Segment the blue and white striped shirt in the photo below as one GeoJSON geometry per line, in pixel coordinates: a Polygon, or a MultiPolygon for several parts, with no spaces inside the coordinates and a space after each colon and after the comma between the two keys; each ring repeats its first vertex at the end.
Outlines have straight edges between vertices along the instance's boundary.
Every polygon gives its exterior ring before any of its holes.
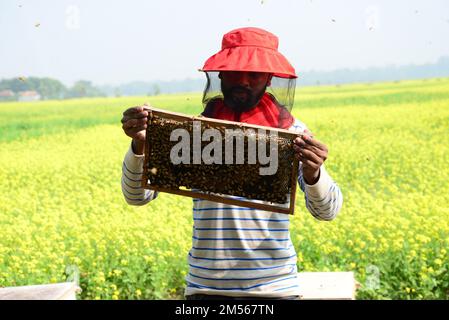
{"type": "MultiPolygon", "coordinates": [[[[187,286],[184,294],[189,295],[198,293],[231,296],[270,297],[300,295],[297,277],[296,252],[290,237],[289,226],[291,216],[283,214],[225,204],[199,199],[193,199],[193,224],[192,247],[188,254],[189,271],[186,277],[187,286]]],[[[306,207],[315,218],[321,220],[333,220],[341,209],[343,198],[340,190],[322,165],[319,180],[315,185],[307,185],[302,176],[302,166],[300,162],[298,182],[305,196],[306,207]]],[[[125,157],[122,172],[122,191],[127,202],[132,205],[144,205],[157,197],[158,193],[140,188],[144,156],[134,155],[130,147],[125,157]]],[[[302,133],[307,127],[297,119],[290,130],[302,133]]]]}

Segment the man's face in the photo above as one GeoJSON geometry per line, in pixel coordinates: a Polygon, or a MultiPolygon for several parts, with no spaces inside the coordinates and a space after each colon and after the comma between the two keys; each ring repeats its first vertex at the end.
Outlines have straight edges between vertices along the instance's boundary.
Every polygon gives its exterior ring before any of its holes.
{"type": "Polygon", "coordinates": [[[224,101],[227,106],[237,111],[247,111],[254,107],[260,100],[265,92],[267,85],[268,87],[271,83],[272,74],[268,73],[258,72],[230,71],[222,71],[219,75],[221,82],[221,89],[224,96],[224,101]]]}

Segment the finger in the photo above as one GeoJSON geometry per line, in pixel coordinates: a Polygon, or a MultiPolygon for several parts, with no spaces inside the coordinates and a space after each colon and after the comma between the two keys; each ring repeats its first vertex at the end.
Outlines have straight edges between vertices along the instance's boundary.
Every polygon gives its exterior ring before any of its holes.
{"type": "Polygon", "coordinates": [[[124,116],[127,115],[131,115],[137,113],[143,112],[144,111],[149,110],[149,106],[148,105],[144,105],[142,106],[138,106],[127,109],[123,114],[124,116]]]}
{"type": "Polygon", "coordinates": [[[318,149],[317,148],[313,146],[308,145],[300,138],[296,138],[298,139],[295,139],[293,146],[294,149],[297,153],[305,149],[307,149],[314,152],[318,149]]]}
{"type": "Polygon", "coordinates": [[[294,150],[297,152],[299,152],[303,147],[303,145],[298,144],[294,143],[293,146],[294,150]]]}
{"type": "Polygon", "coordinates": [[[143,111],[143,109],[141,107],[137,106],[135,107],[133,107],[128,109],[123,112],[124,117],[125,115],[129,115],[143,111]]]}
{"type": "Polygon", "coordinates": [[[316,154],[320,157],[325,160],[327,159],[327,155],[328,153],[327,149],[323,150],[313,145],[305,143],[301,138],[296,138],[293,145],[295,152],[298,152],[304,149],[309,150],[316,154]]]}
{"type": "Polygon", "coordinates": [[[316,139],[313,138],[306,135],[302,136],[302,139],[306,144],[314,146],[321,149],[321,148],[325,146],[325,145],[316,139]]]}
{"type": "Polygon", "coordinates": [[[307,149],[316,153],[321,153],[322,151],[316,147],[312,145],[308,144],[301,138],[297,138],[294,140],[294,144],[293,144],[295,151],[298,151],[302,149],[307,149]]]}
{"type": "Polygon", "coordinates": [[[318,148],[318,147],[307,144],[303,145],[305,146],[301,146],[302,149],[311,151],[312,152],[317,155],[321,158],[323,159],[327,159],[327,150],[323,150],[318,148]]]}
{"type": "Polygon", "coordinates": [[[301,146],[305,145],[305,141],[299,136],[295,138],[293,142],[296,145],[301,146]]]}
{"type": "Polygon", "coordinates": [[[132,119],[132,118],[136,118],[147,117],[149,115],[149,111],[145,110],[141,110],[143,111],[127,113],[126,115],[124,112],[123,118],[132,119]]]}
{"type": "Polygon", "coordinates": [[[311,138],[307,136],[303,136],[302,139],[306,144],[314,146],[321,150],[326,150],[327,152],[327,148],[326,145],[325,145],[319,141],[313,138],[311,138]]]}
{"type": "Polygon", "coordinates": [[[323,159],[311,151],[309,150],[304,149],[299,152],[299,154],[301,159],[305,160],[309,160],[319,165],[320,165],[323,163],[323,159]]]}
{"type": "Polygon", "coordinates": [[[143,118],[130,119],[136,122],[136,125],[134,126],[144,125],[142,124],[147,124],[147,119],[148,121],[147,117],[141,117],[143,118]]]}
{"type": "Polygon", "coordinates": [[[146,125],[146,121],[143,117],[142,119],[131,119],[123,123],[122,127],[123,129],[127,129],[135,127],[140,127],[138,126],[146,125]]]}
{"type": "Polygon", "coordinates": [[[121,120],[122,124],[123,123],[132,119],[138,119],[147,118],[148,116],[148,111],[141,111],[143,112],[133,114],[131,115],[125,115],[121,120]]]}
{"type": "Polygon", "coordinates": [[[146,135],[146,131],[144,127],[138,127],[140,128],[135,128],[125,131],[126,135],[132,138],[133,139],[142,140],[140,141],[145,141],[146,135]]]}
{"type": "Polygon", "coordinates": [[[322,166],[316,163],[315,163],[308,159],[303,159],[305,160],[301,160],[303,168],[307,169],[309,168],[315,170],[317,170],[322,166]]]}
{"type": "Polygon", "coordinates": [[[137,128],[132,128],[128,130],[127,129],[127,134],[134,136],[135,136],[140,132],[145,133],[145,131],[147,127],[145,124],[144,126],[136,127],[137,128]]]}
{"type": "Polygon", "coordinates": [[[294,143],[298,143],[302,141],[305,141],[304,137],[312,139],[313,137],[313,135],[309,130],[305,129],[303,133],[295,138],[294,141],[294,143]]]}

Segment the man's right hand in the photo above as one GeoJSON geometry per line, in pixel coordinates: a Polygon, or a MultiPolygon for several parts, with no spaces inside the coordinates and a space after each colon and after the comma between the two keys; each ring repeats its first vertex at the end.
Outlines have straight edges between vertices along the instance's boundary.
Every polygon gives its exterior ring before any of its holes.
{"type": "Polygon", "coordinates": [[[125,111],[121,120],[123,129],[126,135],[132,138],[132,146],[134,154],[142,155],[144,152],[145,140],[147,124],[148,116],[148,106],[146,105],[130,108],[125,111]]]}

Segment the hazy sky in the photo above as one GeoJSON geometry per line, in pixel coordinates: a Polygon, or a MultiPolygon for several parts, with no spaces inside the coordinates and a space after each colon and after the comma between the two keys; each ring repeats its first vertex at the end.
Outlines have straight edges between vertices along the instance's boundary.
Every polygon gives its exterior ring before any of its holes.
{"type": "Polygon", "coordinates": [[[441,0],[225,0],[216,1],[208,0],[172,1],[138,0],[119,1],[109,0],[0,0],[0,78],[20,76],[50,76],[69,84],[79,79],[91,80],[97,84],[117,84],[135,80],[152,81],[203,77],[197,70],[202,67],[205,60],[220,49],[222,34],[236,28],[246,26],[262,27],[276,34],[280,40],[280,50],[290,61],[299,73],[304,71],[391,65],[434,63],[440,56],[449,55],[449,0],[441,0]]]}

